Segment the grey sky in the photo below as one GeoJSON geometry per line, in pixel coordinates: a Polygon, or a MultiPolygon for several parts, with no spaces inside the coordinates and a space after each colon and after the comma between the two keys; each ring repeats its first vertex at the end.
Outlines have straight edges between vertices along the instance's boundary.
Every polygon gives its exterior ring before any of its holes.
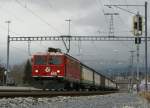
{"type": "MultiPolygon", "coordinates": [[[[128,36],[132,36],[131,29],[132,31],[132,14],[128,13],[116,8],[110,8],[103,6],[106,4],[144,4],[144,0],[0,0],[0,43],[1,43],[0,50],[1,54],[0,55],[1,60],[5,65],[6,59],[6,46],[7,28],[6,20],[11,20],[12,22],[10,26],[11,36],[31,36],[54,35],[62,35],[68,33],[68,26],[65,20],[69,18],[71,19],[71,35],[108,35],[109,22],[110,16],[104,16],[104,13],[115,12],[119,13],[119,16],[115,16],[114,19],[115,34],[118,35],[128,36]]],[[[99,64],[103,64],[104,60],[108,61],[111,64],[115,57],[119,61],[124,62],[126,66],[129,62],[129,50],[135,50],[135,45],[130,42],[93,42],[72,42],[71,47],[72,48],[70,54],[88,63],[94,63],[91,59],[98,59],[99,64]],[[117,55],[113,50],[118,50],[117,55]]],[[[27,44],[26,42],[11,42],[11,56],[10,63],[13,64],[20,63],[29,58],[27,44]]],[[[59,47],[66,51],[62,42],[36,42],[31,44],[31,50],[32,54],[36,52],[45,51],[49,47],[59,47]]],[[[144,11],[141,7],[134,8],[136,7],[123,7],[128,10],[136,13],[138,10],[142,15],[144,11]]],[[[141,46],[141,58],[143,58],[144,54],[144,43],[141,46]]],[[[150,7],[148,3],[148,11],[150,7]]],[[[140,60],[143,64],[143,59],[140,60]]],[[[149,27],[150,25],[149,21],[148,23],[149,27]]]]}

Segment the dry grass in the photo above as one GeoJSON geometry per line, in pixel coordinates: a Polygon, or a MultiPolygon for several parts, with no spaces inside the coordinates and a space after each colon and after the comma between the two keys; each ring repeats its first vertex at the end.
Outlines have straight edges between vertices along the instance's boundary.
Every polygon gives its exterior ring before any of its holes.
{"type": "Polygon", "coordinates": [[[139,95],[144,98],[148,100],[150,103],[150,92],[140,92],[139,95]]]}

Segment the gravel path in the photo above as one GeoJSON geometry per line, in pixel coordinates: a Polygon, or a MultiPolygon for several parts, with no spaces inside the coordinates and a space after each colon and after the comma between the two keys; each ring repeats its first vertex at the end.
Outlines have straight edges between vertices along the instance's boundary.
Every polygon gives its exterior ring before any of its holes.
{"type": "Polygon", "coordinates": [[[5,99],[7,98],[0,99],[0,108],[145,108],[150,108],[150,106],[148,107],[148,106],[147,102],[143,99],[139,97],[135,94],[120,93],[116,93],[116,94],[103,95],[99,96],[91,96],[73,97],[62,97],[62,96],[51,98],[34,98],[30,97],[26,98],[11,98],[5,99]]]}

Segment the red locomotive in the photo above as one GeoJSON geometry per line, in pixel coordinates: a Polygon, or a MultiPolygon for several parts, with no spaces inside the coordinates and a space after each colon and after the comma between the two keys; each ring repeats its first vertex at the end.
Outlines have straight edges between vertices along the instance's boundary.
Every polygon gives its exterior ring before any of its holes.
{"type": "Polygon", "coordinates": [[[75,90],[84,89],[105,89],[107,88],[112,89],[116,89],[116,83],[110,80],[104,76],[94,70],[83,64],[78,60],[67,54],[61,52],[56,49],[50,48],[48,53],[40,53],[33,55],[32,62],[32,76],[35,79],[39,80],[40,83],[42,87],[50,89],[59,89],[57,88],[66,89],[77,89],[75,90]],[[105,84],[106,81],[110,83],[105,84]]]}

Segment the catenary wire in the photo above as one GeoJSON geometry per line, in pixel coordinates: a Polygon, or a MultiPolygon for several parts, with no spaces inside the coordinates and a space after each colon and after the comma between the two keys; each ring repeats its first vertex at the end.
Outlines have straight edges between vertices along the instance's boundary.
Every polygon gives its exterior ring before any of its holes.
{"type": "Polygon", "coordinates": [[[44,19],[33,11],[27,7],[23,6],[18,0],[15,0],[16,2],[17,3],[22,7],[24,8],[34,16],[36,17],[41,21],[54,30],[61,35],[62,33],[57,30],[57,29],[44,19]]]}

